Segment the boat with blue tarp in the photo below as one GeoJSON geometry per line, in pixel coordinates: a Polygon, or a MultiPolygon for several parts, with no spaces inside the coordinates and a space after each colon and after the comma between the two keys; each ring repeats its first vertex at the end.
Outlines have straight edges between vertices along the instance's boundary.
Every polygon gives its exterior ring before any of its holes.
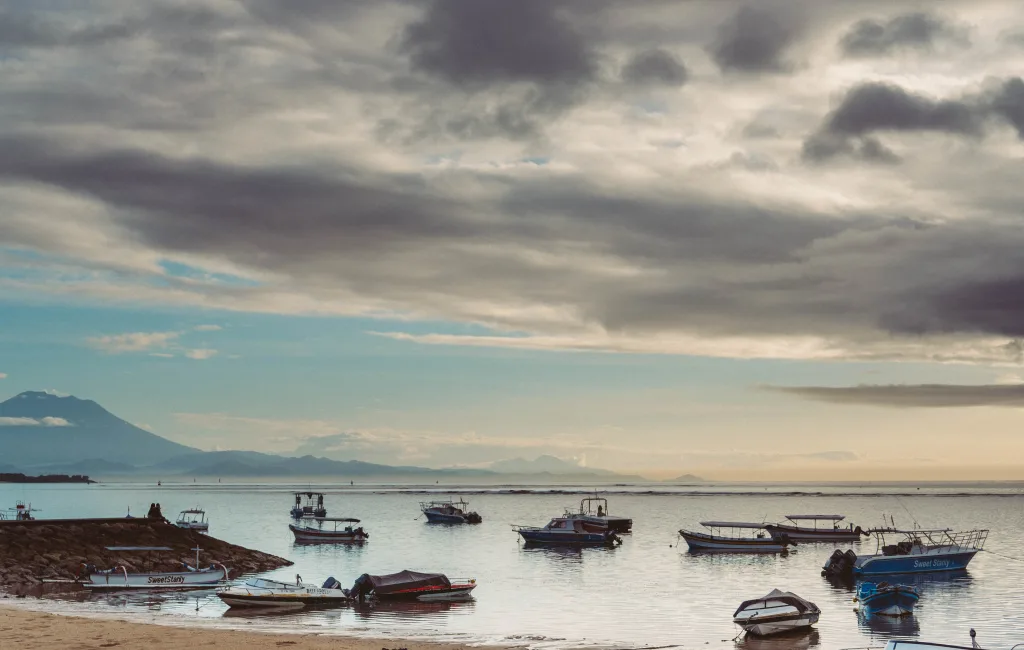
{"type": "Polygon", "coordinates": [[[919,593],[913,586],[898,584],[864,582],[859,585],[855,599],[860,605],[860,609],[867,613],[889,616],[903,616],[912,614],[914,607],[919,599],[919,593]]]}

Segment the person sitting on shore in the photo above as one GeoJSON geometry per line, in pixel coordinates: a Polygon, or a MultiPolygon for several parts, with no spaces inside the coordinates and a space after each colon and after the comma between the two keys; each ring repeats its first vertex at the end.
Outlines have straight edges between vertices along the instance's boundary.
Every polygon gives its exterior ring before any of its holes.
{"type": "Polygon", "coordinates": [[[157,517],[156,503],[151,503],[148,511],[146,517],[151,519],[157,517]]]}
{"type": "Polygon", "coordinates": [[[163,515],[162,514],[161,505],[158,503],[155,504],[154,514],[154,518],[159,519],[164,519],[163,515]]]}

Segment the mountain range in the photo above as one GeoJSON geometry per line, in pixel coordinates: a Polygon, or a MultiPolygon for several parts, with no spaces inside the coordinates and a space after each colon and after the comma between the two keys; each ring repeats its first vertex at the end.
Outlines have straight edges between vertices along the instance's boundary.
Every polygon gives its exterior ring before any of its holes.
{"type": "Polygon", "coordinates": [[[541,456],[533,461],[521,458],[498,461],[485,468],[454,468],[436,469],[412,466],[392,466],[352,460],[342,461],[313,456],[289,457],[250,451],[204,451],[176,443],[138,427],[114,415],[92,400],[37,391],[28,391],[0,403],[0,441],[6,457],[0,467],[4,472],[86,474],[91,476],[208,477],[255,477],[264,478],[331,477],[344,480],[361,479],[416,480],[471,479],[495,482],[571,480],[577,482],[644,481],[643,477],[622,475],[606,470],[585,467],[551,456],[541,456]]]}

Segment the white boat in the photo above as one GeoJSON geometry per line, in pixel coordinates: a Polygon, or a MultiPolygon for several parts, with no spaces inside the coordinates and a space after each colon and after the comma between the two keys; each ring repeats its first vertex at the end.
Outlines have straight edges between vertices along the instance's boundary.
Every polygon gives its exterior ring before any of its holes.
{"type": "Polygon", "coordinates": [[[204,533],[208,532],[209,528],[209,523],[207,520],[205,511],[198,507],[182,511],[179,515],[175,523],[177,527],[204,533]]]}
{"type": "Polygon", "coordinates": [[[744,522],[705,521],[700,524],[708,529],[707,533],[682,529],[678,531],[692,551],[780,553],[786,551],[787,544],[793,543],[784,537],[774,538],[764,531],[764,523],[744,522]],[[739,531],[755,531],[752,536],[742,536],[739,531]]]}
{"type": "Polygon", "coordinates": [[[82,586],[88,589],[109,589],[113,590],[130,589],[173,589],[192,588],[215,585],[227,579],[229,572],[225,566],[219,563],[213,563],[205,568],[199,568],[199,548],[196,547],[196,565],[192,566],[183,562],[183,570],[174,572],[129,573],[125,567],[120,565],[108,570],[97,570],[93,565],[84,565],[82,586]]]}
{"type": "Polygon", "coordinates": [[[736,611],[733,618],[735,624],[739,625],[746,633],[758,636],[765,636],[807,628],[816,623],[820,615],[820,610],[815,604],[792,593],[774,589],[762,598],[743,602],[736,611]]]}
{"type": "Polygon", "coordinates": [[[295,584],[260,578],[252,578],[242,584],[217,590],[217,596],[230,607],[266,607],[288,609],[305,607],[311,605],[339,605],[347,603],[350,599],[337,580],[332,577],[327,579],[322,587],[302,582],[301,576],[297,575],[295,584]]]}
{"type": "Polygon", "coordinates": [[[289,528],[293,533],[296,542],[307,543],[360,543],[368,540],[369,534],[360,527],[353,527],[354,523],[359,523],[360,519],[350,518],[316,518],[312,520],[318,523],[318,527],[307,524],[299,526],[290,523],[289,528]],[[325,523],[334,525],[325,527],[325,523]]]}

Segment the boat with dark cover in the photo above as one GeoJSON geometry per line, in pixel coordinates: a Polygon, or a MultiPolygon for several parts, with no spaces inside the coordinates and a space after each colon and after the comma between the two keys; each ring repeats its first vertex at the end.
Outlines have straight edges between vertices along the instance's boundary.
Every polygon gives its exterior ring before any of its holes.
{"type": "Polygon", "coordinates": [[[353,599],[363,601],[372,598],[383,601],[399,601],[403,600],[424,601],[444,601],[469,599],[476,586],[476,579],[459,579],[452,581],[446,575],[439,573],[424,573],[405,570],[394,574],[382,575],[362,574],[346,594],[353,599]]]}
{"type": "Polygon", "coordinates": [[[734,613],[733,621],[746,632],[756,636],[764,636],[804,629],[816,623],[820,616],[820,610],[815,604],[789,592],[774,589],[763,597],[743,602],[734,613]]]}
{"type": "Polygon", "coordinates": [[[482,522],[482,518],[478,513],[468,510],[468,503],[461,499],[457,500],[425,502],[420,503],[421,510],[429,523],[461,524],[465,523],[476,524],[482,522]]]}
{"type": "Polygon", "coordinates": [[[632,519],[623,517],[609,515],[608,499],[600,497],[590,497],[582,499],[578,513],[566,510],[565,517],[582,521],[585,529],[595,531],[610,531],[618,533],[631,533],[632,519]]]}
{"type": "Polygon", "coordinates": [[[610,530],[588,530],[582,520],[568,517],[556,517],[543,527],[521,526],[514,527],[526,544],[535,545],[576,546],[613,546],[621,544],[621,540],[615,532],[610,530]]]}

